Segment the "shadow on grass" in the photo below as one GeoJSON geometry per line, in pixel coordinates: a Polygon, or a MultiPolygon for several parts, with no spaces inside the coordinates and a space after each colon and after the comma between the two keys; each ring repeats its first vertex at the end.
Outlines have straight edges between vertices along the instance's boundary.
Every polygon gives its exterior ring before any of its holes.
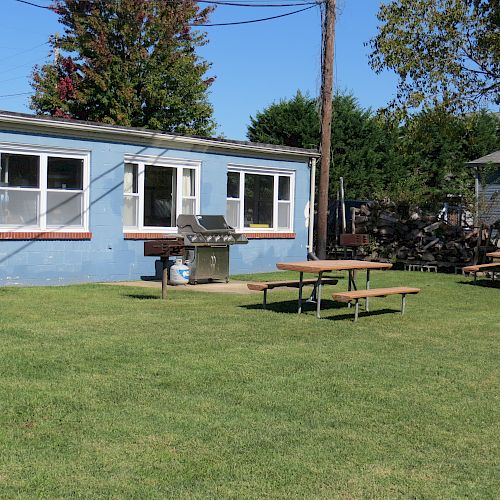
{"type": "MultiPolygon", "coordinates": [[[[328,300],[322,300],[321,307],[322,315],[321,319],[333,321],[350,320],[354,320],[354,307],[348,308],[346,304],[328,300]],[[345,310],[345,314],[325,317],[323,313],[329,310],[345,310]]],[[[280,313],[286,313],[297,314],[298,305],[296,300],[285,301],[268,303],[265,310],[261,304],[251,304],[238,306],[250,310],[262,310],[280,313]]],[[[359,314],[359,318],[387,314],[401,314],[400,309],[383,308],[368,312],[360,310],[359,314]]],[[[315,315],[316,311],[316,303],[303,303],[302,314],[315,315]]]]}
{"type": "Polygon", "coordinates": [[[500,279],[493,280],[489,279],[478,279],[474,284],[474,281],[459,281],[458,283],[460,284],[476,286],[480,287],[491,288],[500,289],[500,279]]]}
{"type": "MultiPolygon", "coordinates": [[[[359,320],[365,317],[376,316],[388,314],[396,314],[401,315],[401,311],[398,309],[383,308],[385,309],[378,309],[375,311],[365,312],[367,311],[360,311],[358,316],[359,320]]],[[[323,319],[333,321],[340,321],[348,319],[352,321],[354,320],[354,308],[352,308],[347,310],[352,312],[345,314],[327,317],[323,319]]]]}
{"type": "Polygon", "coordinates": [[[159,300],[160,298],[159,296],[144,294],[125,294],[126,297],[134,299],[143,300],[159,300]]]}
{"type": "MultiPolygon", "coordinates": [[[[297,313],[298,308],[298,304],[297,300],[290,300],[286,301],[267,302],[265,310],[282,313],[297,313]]],[[[325,299],[322,299],[321,304],[321,309],[324,310],[345,308],[347,305],[325,299]]],[[[305,300],[302,303],[302,312],[316,311],[316,303],[310,303],[305,300]]],[[[240,307],[251,310],[262,310],[263,308],[262,303],[258,304],[250,304],[239,306],[240,307]]]]}

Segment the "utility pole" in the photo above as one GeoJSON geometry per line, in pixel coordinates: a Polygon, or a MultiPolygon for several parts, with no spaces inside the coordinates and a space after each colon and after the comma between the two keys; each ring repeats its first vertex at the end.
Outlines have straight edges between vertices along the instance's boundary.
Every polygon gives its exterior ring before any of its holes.
{"type": "Polygon", "coordinates": [[[56,64],[57,65],[60,53],[59,52],[58,42],[59,38],[59,34],[57,31],[54,35],[54,64],[56,64]]]}
{"type": "Polygon", "coordinates": [[[321,103],[321,141],[320,150],[321,154],[320,175],[318,198],[317,235],[317,252],[320,259],[326,259],[328,198],[330,161],[331,155],[331,131],[332,109],[333,66],[334,56],[335,27],[336,11],[336,0],[325,0],[325,16],[323,30],[323,48],[322,84],[321,103]]]}

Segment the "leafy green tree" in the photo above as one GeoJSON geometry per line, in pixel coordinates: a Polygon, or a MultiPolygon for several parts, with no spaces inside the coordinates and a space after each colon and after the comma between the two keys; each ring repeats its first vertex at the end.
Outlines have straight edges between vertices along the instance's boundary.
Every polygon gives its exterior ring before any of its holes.
{"type": "Polygon", "coordinates": [[[346,198],[355,199],[370,199],[378,197],[378,193],[385,192],[395,176],[399,175],[400,166],[395,160],[394,153],[398,130],[391,122],[373,114],[370,109],[363,109],[352,95],[337,95],[333,102],[332,125],[332,165],[330,171],[330,190],[332,194],[337,190],[340,176],[344,178],[346,198]]]}
{"type": "Polygon", "coordinates": [[[466,163],[500,148],[500,120],[492,113],[482,112],[466,115],[454,115],[441,108],[423,111],[414,116],[401,128],[401,136],[398,142],[397,156],[407,173],[406,179],[418,186],[408,198],[422,205],[434,205],[446,201],[448,195],[462,195],[466,200],[470,198],[474,188],[473,170],[466,163]]]}
{"type": "Polygon", "coordinates": [[[250,140],[254,142],[285,145],[293,147],[310,148],[317,148],[319,144],[320,128],[317,100],[304,95],[299,90],[296,95],[290,100],[283,99],[270,105],[261,112],[257,112],[255,118],[251,117],[247,135],[250,140]]]}
{"type": "Polygon", "coordinates": [[[381,5],[377,17],[381,23],[378,33],[370,42],[372,50],[370,61],[372,67],[377,73],[387,69],[395,71],[399,78],[397,96],[393,104],[403,109],[412,108],[431,108],[443,105],[450,109],[463,110],[477,109],[489,103],[500,103],[500,38],[499,33],[500,9],[498,0],[392,0],[381,5]]]}
{"type": "MultiPolygon", "coordinates": [[[[371,111],[362,109],[353,96],[336,94],[333,101],[332,136],[332,162],[330,174],[330,192],[332,196],[337,190],[340,175],[345,178],[346,196],[353,198],[372,198],[375,191],[384,189],[392,177],[397,166],[392,157],[393,146],[397,131],[382,120],[373,115],[371,111]]],[[[305,96],[299,92],[292,99],[279,101],[258,112],[248,128],[248,137],[251,141],[309,148],[318,147],[320,140],[320,124],[317,99],[305,96]]]]}
{"type": "Polygon", "coordinates": [[[34,70],[32,84],[35,90],[30,106],[38,113],[127,126],[144,127],[172,132],[207,136],[213,132],[215,124],[212,118],[213,111],[207,97],[208,89],[215,79],[204,76],[211,65],[196,55],[195,49],[207,43],[205,34],[189,27],[206,21],[212,8],[200,9],[194,0],[175,2],[160,0],[56,0],[54,9],[65,28],[64,35],[51,37],[51,45],[57,55],[55,62],[34,70]]]}

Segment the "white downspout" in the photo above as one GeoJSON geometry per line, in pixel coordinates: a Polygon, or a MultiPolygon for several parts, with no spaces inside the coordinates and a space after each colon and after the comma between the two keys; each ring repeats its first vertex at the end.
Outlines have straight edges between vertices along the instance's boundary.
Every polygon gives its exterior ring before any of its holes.
{"type": "Polygon", "coordinates": [[[314,251],[313,245],[314,229],[314,218],[315,196],[315,190],[316,164],[317,158],[311,158],[310,163],[311,170],[310,177],[310,184],[309,207],[309,215],[308,238],[308,253],[313,253],[314,251]]]}
{"type": "Polygon", "coordinates": [[[475,227],[479,227],[479,209],[480,187],[480,176],[479,167],[478,165],[475,169],[475,204],[474,225],[475,227]]]}

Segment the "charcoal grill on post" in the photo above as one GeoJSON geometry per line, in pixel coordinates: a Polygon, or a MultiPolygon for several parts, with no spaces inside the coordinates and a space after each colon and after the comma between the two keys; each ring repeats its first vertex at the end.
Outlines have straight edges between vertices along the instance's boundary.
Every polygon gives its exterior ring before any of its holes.
{"type": "Polygon", "coordinates": [[[176,237],[172,236],[161,240],[144,241],[144,256],[155,256],[160,257],[162,264],[162,298],[166,300],[167,292],[168,268],[166,264],[170,257],[171,256],[184,256],[185,251],[184,240],[182,237],[176,237]]]}
{"type": "Polygon", "coordinates": [[[177,217],[177,225],[179,233],[183,236],[187,259],[190,267],[190,283],[195,284],[201,281],[220,280],[229,281],[229,247],[234,244],[246,244],[249,240],[242,234],[236,233],[234,228],[228,225],[223,215],[188,215],[184,214],[177,217]]]}

